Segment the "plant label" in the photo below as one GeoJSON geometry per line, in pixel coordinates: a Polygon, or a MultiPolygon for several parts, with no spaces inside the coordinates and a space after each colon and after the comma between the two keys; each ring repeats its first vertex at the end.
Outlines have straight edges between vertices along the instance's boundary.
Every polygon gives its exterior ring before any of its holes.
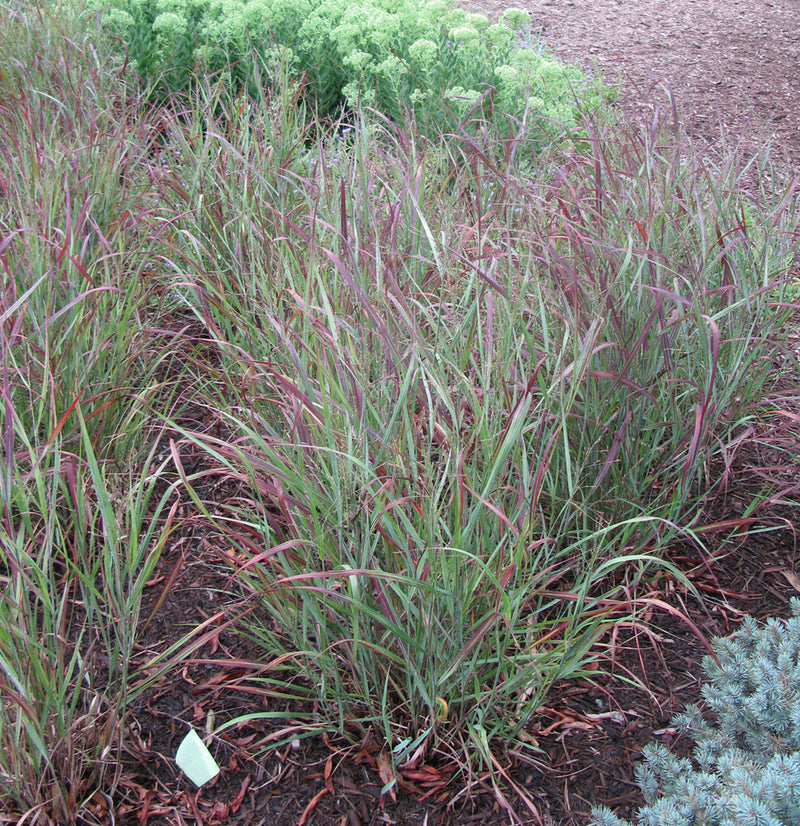
{"type": "Polygon", "coordinates": [[[220,768],[195,730],[191,729],[178,748],[175,759],[179,767],[198,788],[215,777],[220,772],[220,768]]]}

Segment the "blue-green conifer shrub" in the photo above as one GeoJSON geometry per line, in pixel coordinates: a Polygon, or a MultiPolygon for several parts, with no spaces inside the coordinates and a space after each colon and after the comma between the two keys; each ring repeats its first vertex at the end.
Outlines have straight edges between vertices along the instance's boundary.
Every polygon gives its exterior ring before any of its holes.
{"type": "MultiPolygon", "coordinates": [[[[702,663],[708,679],[701,691],[712,717],[706,720],[698,707],[690,706],[673,721],[676,726],[686,731],[695,742],[692,759],[677,757],[661,744],[649,744],[643,752],[645,759],[636,772],[647,804],[637,812],[637,823],[650,826],[800,826],[800,599],[791,599],[792,616],[788,620],[770,619],[763,627],[749,616],[731,636],[713,640],[717,660],[707,655],[702,663]]],[[[596,826],[630,826],[605,807],[594,809],[592,823],[596,826]]]]}

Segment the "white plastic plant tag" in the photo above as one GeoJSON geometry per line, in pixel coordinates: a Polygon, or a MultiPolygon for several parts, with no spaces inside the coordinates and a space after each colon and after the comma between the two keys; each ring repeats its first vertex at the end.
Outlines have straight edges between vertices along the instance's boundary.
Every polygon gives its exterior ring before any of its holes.
{"type": "Polygon", "coordinates": [[[201,739],[195,731],[191,729],[179,746],[176,755],[176,763],[195,785],[199,787],[215,777],[220,772],[220,768],[201,739]]]}

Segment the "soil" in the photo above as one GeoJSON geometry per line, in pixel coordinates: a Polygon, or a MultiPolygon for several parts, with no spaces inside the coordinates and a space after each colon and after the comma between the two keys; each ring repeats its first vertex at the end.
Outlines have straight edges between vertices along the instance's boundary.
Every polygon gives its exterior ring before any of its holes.
{"type": "MultiPolygon", "coordinates": [[[[656,106],[671,108],[668,92],[673,95],[687,135],[710,142],[737,145],[741,140],[746,150],[771,142],[773,158],[793,174],[800,171],[800,107],[796,101],[800,90],[800,8],[794,0],[536,0],[521,0],[517,5],[531,12],[534,33],[540,36],[547,48],[565,62],[577,63],[589,72],[600,72],[609,83],[623,82],[619,106],[632,116],[645,116],[656,106]]],[[[502,0],[475,0],[468,4],[470,9],[498,16],[508,4],[502,0]]]]}
{"type": "MultiPolygon", "coordinates": [[[[653,584],[651,596],[670,606],[670,612],[653,608],[650,632],[639,626],[603,643],[614,665],[611,677],[557,686],[527,732],[542,748],[541,763],[524,762],[515,754],[504,756],[509,777],[532,805],[509,787],[505,791],[518,818],[512,819],[487,784],[463,791],[438,781],[431,766],[431,784],[412,786],[395,801],[381,794],[377,752],[369,743],[358,749],[332,738],[303,738],[299,728],[263,757],[256,754],[291,726],[293,702],[255,693],[258,650],[225,630],[216,593],[230,583],[223,538],[208,531],[187,496],[179,515],[182,519],[149,590],[144,617],[174,573],[174,584],[143,639],[137,659],[141,663],[176,640],[182,631],[212,617],[208,637],[186,666],[162,680],[142,697],[131,715],[126,759],[117,788],[113,821],[98,809],[98,820],[120,824],[236,824],[340,826],[510,824],[586,824],[592,804],[605,803],[627,818],[642,802],[633,774],[643,746],[655,738],[685,753],[689,747],[669,726],[672,714],[699,698],[705,638],[731,633],[746,612],[761,618],[789,615],[789,598],[800,591],[797,538],[798,501],[796,492],[763,507],[757,515],[769,532],[742,538],[710,534],[706,558],[691,544],[673,549],[672,557],[704,596],[701,604],[668,576],[653,584]],[[234,728],[214,740],[214,752],[223,772],[198,792],[174,765],[174,753],[188,723],[201,731],[237,716],[265,710],[287,715],[273,722],[257,721],[234,728]]],[[[738,142],[749,148],[768,138],[787,172],[800,168],[800,107],[794,106],[800,86],[800,8],[794,0],[635,0],[523,1],[549,48],[562,58],[623,81],[619,110],[632,118],[651,117],[654,108],[672,106],[665,89],[671,89],[687,133],[698,140],[738,142]]],[[[729,469],[726,489],[706,504],[706,523],[737,516],[767,479],[785,489],[800,480],[800,386],[795,375],[786,375],[774,403],[775,414],[743,443],[729,469]]],[[[198,491],[209,505],[237,493],[209,479],[198,491]]],[[[191,429],[208,430],[220,426],[189,406],[182,423],[191,429]]],[[[184,443],[180,452],[186,474],[210,470],[184,443]]],[[[482,0],[474,6],[498,14],[502,7],[493,0],[482,0]]]]}

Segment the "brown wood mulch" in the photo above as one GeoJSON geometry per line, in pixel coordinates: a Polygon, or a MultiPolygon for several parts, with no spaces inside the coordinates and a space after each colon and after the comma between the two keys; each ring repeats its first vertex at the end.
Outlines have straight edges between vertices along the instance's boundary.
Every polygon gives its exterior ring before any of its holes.
{"type": "MultiPolygon", "coordinates": [[[[741,140],[748,149],[770,141],[773,147],[772,157],[792,173],[800,171],[800,6],[795,0],[522,0],[514,4],[531,12],[534,30],[550,51],[566,62],[576,63],[588,71],[600,71],[608,82],[622,81],[621,108],[638,115],[646,114],[654,105],[669,106],[664,89],[672,91],[688,135],[734,146],[741,140]]],[[[462,0],[465,7],[497,16],[510,4],[500,0],[462,0]]]]}

